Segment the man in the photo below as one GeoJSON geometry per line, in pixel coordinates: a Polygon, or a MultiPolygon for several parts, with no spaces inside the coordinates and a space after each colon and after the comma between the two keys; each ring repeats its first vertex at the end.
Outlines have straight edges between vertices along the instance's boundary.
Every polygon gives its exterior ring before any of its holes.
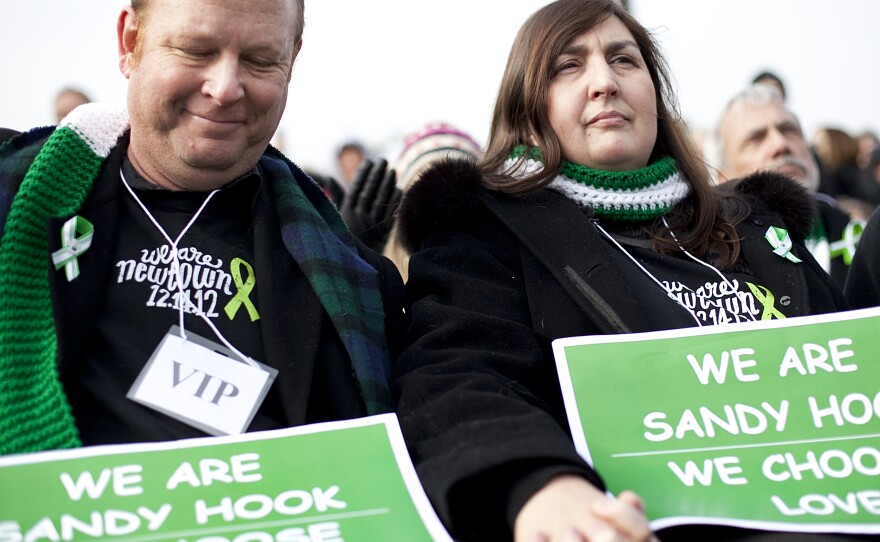
{"type": "Polygon", "coordinates": [[[328,420],[351,418],[391,410],[386,379],[395,338],[402,325],[402,283],[393,265],[356,241],[317,184],[268,145],[284,110],[292,67],[302,44],[303,0],[135,0],[120,13],[117,26],[120,71],[129,80],[127,109],[88,103],[72,112],[58,129],[41,128],[22,133],[0,130],[0,266],[5,299],[0,309],[0,455],[96,444],[166,440],[278,428],[328,420]],[[184,409],[184,400],[203,408],[184,409]]]}
{"type": "Polygon", "coordinates": [[[721,180],[739,178],[760,170],[771,170],[788,175],[803,185],[817,200],[817,211],[812,230],[806,241],[807,247],[836,283],[842,288],[864,225],[864,221],[852,219],[837,207],[833,199],[819,192],[819,168],[804,137],[798,119],[786,106],[781,95],[775,88],[765,85],[754,85],[733,98],[725,109],[718,126],[717,135],[719,146],[721,180]]]}
{"type": "Polygon", "coordinates": [[[55,111],[56,123],[60,123],[71,111],[80,105],[91,102],[90,98],[82,91],[72,88],[64,88],[57,94],[55,102],[55,111]]]}
{"type": "Polygon", "coordinates": [[[752,80],[752,84],[768,85],[776,88],[779,92],[783,101],[786,99],[786,95],[785,86],[781,78],[771,71],[764,71],[757,74],[752,80]]]}
{"type": "Polygon", "coordinates": [[[342,144],[337,151],[336,158],[341,181],[346,192],[350,189],[355,179],[358,169],[367,157],[367,153],[366,149],[360,142],[352,140],[342,144]]]}
{"type": "Polygon", "coordinates": [[[854,258],[852,266],[847,278],[844,291],[845,296],[850,305],[854,309],[872,307],[880,307],[880,249],[880,212],[874,212],[868,219],[861,242],[863,247],[854,258]]]}

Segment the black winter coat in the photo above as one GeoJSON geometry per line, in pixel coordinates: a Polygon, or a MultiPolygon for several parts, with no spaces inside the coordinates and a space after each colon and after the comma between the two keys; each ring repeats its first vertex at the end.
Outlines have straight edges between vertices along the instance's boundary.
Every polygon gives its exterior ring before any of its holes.
{"type": "MultiPolygon", "coordinates": [[[[448,161],[428,171],[406,194],[398,214],[402,242],[414,253],[409,266],[408,307],[412,321],[405,340],[406,347],[393,372],[392,388],[406,441],[428,495],[451,532],[461,540],[510,540],[515,515],[532,494],[556,474],[577,473],[604,489],[601,479],[578,454],[570,437],[551,347],[553,339],[596,334],[652,331],[644,315],[651,310],[629,286],[609,254],[610,248],[584,211],[552,189],[517,199],[483,189],[480,171],[472,163],[448,161]]],[[[841,293],[801,243],[810,228],[813,201],[799,185],[779,176],[761,174],[733,187],[752,207],[751,217],[737,228],[742,236],[742,255],[791,316],[831,312],[846,308],[841,293]],[[773,254],[763,235],[770,224],[787,228],[796,242],[794,251],[804,262],[796,265],[773,254]]]]}
{"type": "Polygon", "coordinates": [[[880,306],[880,211],[875,211],[869,219],[859,243],[860,248],[856,253],[853,259],[851,268],[845,284],[845,292],[846,298],[853,308],[860,308],[880,306]]]}

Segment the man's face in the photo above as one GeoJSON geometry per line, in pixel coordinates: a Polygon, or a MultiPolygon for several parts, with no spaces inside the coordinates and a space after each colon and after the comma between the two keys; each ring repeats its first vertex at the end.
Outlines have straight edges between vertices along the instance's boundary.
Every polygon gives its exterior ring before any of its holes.
{"type": "Polygon", "coordinates": [[[804,185],[813,193],[818,189],[819,177],[818,167],[810,151],[797,119],[778,101],[757,104],[739,103],[728,111],[721,125],[721,140],[725,161],[724,174],[727,179],[739,178],[758,171],[769,170],[787,175],[804,185]]]}
{"type": "Polygon", "coordinates": [[[341,173],[346,186],[350,186],[352,183],[359,167],[365,158],[363,153],[358,150],[351,148],[342,151],[338,158],[338,162],[341,173]]]}
{"type": "Polygon", "coordinates": [[[129,156],[136,168],[151,181],[169,188],[192,190],[208,190],[230,182],[254,166],[276,130],[285,106],[292,65],[299,47],[294,41],[294,18],[299,16],[291,0],[152,0],[140,21],[129,11],[124,11],[119,19],[120,68],[129,81],[128,102],[131,125],[129,156]]]}

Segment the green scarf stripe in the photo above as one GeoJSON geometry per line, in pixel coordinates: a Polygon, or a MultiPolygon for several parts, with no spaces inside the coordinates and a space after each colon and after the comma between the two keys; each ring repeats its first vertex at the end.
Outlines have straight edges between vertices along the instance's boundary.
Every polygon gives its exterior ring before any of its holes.
{"type": "Polygon", "coordinates": [[[70,408],[60,382],[56,362],[57,348],[49,286],[48,240],[46,236],[46,224],[50,217],[61,217],[73,214],[83,204],[103,161],[70,128],[59,128],[49,138],[29,169],[11,206],[0,246],[0,286],[3,292],[14,292],[18,295],[6,296],[0,308],[0,455],[80,446],[79,437],[70,408]],[[58,157],[78,157],[59,162],[58,157]]]}
{"type": "MultiPolygon", "coordinates": [[[[657,184],[674,175],[677,171],[676,163],[673,158],[667,156],[639,170],[627,171],[615,171],[599,170],[576,164],[563,160],[560,173],[568,178],[585,185],[608,190],[637,190],[657,184]]],[[[517,146],[509,153],[509,158],[514,159],[523,157],[528,152],[528,158],[536,161],[543,162],[543,156],[539,149],[534,147],[517,146]]]]}
{"type": "Polygon", "coordinates": [[[510,152],[508,156],[510,158],[515,159],[523,157],[528,152],[528,159],[539,161],[543,161],[543,156],[540,150],[536,147],[527,147],[524,145],[520,145],[513,148],[510,152]]]}
{"type": "Polygon", "coordinates": [[[661,215],[665,214],[673,208],[672,206],[660,207],[649,209],[621,209],[601,206],[593,207],[596,218],[608,218],[620,221],[642,221],[654,219],[661,215]]]}
{"type": "Polygon", "coordinates": [[[639,190],[659,183],[675,174],[677,170],[674,159],[670,157],[665,157],[656,162],[638,170],[630,171],[613,171],[597,170],[564,161],[560,172],[565,176],[582,184],[608,190],[639,190]]]}

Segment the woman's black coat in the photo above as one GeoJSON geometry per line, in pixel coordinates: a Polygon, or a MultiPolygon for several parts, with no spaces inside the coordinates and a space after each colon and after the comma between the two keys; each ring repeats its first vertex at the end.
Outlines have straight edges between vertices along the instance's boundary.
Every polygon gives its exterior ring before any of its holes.
{"type": "MultiPolygon", "coordinates": [[[[436,509],[457,538],[469,540],[509,540],[513,520],[526,500],[555,474],[580,473],[601,489],[603,482],[576,452],[568,431],[551,345],[555,338],[600,334],[652,331],[644,316],[648,310],[613,263],[608,243],[598,233],[588,213],[551,189],[526,197],[509,197],[482,189],[479,169],[466,162],[448,162],[432,168],[407,192],[398,215],[401,239],[414,254],[409,266],[408,301],[412,322],[406,338],[406,347],[394,370],[393,390],[405,438],[422,481],[436,509]]],[[[810,228],[811,199],[798,184],[770,174],[746,179],[733,188],[751,204],[754,212],[738,229],[742,239],[742,255],[791,316],[835,311],[846,307],[840,293],[800,242],[810,228]],[[794,251],[804,262],[796,265],[774,254],[763,235],[771,224],[787,228],[796,242],[794,251]]],[[[659,393],[663,390],[637,390],[641,393],[659,393]]]]}

